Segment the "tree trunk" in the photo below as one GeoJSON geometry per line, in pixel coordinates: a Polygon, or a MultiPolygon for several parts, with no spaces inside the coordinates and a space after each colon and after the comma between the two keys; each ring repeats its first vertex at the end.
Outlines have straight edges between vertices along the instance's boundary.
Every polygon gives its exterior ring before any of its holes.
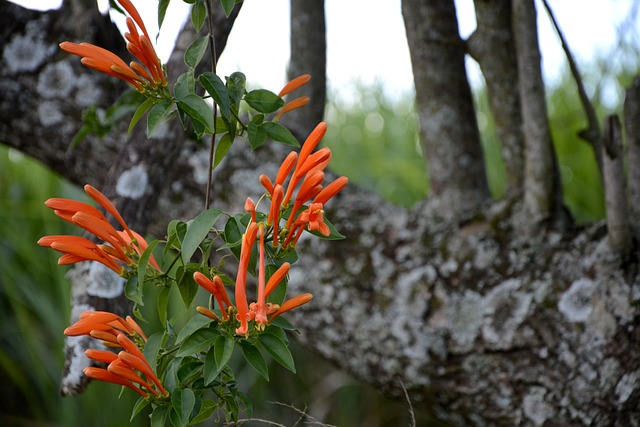
{"type": "Polygon", "coordinates": [[[301,1],[291,0],[290,5],[290,44],[291,52],[286,76],[290,80],[304,74],[309,74],[313,77],[308,84],[297,90],[295,96],[306,96],[310,97],[310,102],[306,107],[292,111],[283,116],[282,122],[285,126],[290,127],[299,140],[303,141],[319,122],[323,120],[326,101],[326,30],[324,0],[311,0],[301,1]]]}
{"type": "Polygon", "coordinates": [[[507,197],[521,197],[523,192],[524,172],[524,137],[522,129],[522,118],[518,85],[518,71],[513,33],[511,25],[512,17],[510,1],[498,0],[476,0],[474,4],[476,13],[477,28],[467,41],[467,48],[472,57],[479,63],[486,83],[489,100],[498,139],[501,143],[501,151],[506,173],[505,192],[507,197]]]}
{"type": "Polygon", "coordinates": [[[416,91],[416,101],[425,156],[427,160],[430,182],[431,196],[440,203],[442,212],[463,213],[475,208],[488,198],[488,190],[478,128],[464,62],[465,49],[458,32],[455,7],[453,0],[434,2],[427,2],[416,0],[402,0],[402,10],[410,51],[416,91]]]}
{"type": "MultiPolygon", "coordinates": [[[[313,302],[290,317],[305,345],[357,377],[392,395],[401,396],[404,383],[415,406],[428,410],[453,425],[565,425],[626,426],[640,423],[640,283],[635,255],[622,265],[610,252],[604,222],[580,228],[547,229],[533,235],[523,234],[519,201],[487,203],[474,217],[445,215],[428,202],[410,211],[385,203],[377,196],[350,184],[327,208],[327,215],[348,238],[339,242],[300,240],[301,261],[291,271],[290,289],[293,293],[308,291],[316,295],[313,302]]],[[[113,184],[117,190],[118,176],[109,172],[124,145],[125,126],[120,126],[101,140],[91,137],[69,152],[69,141],[81,125],[81,111],[92,93],[104,108],[123,89],[112,80],[80,67],[77,60],[57,51],[56,42],[75,37],[69,29],[73,17],[57,12],[38,13],[0,2],[0,18],[12,23],[11,31],[0,30],[3,65],[0,69],[0,140],[37,158],[76,183],[113,184]]],[[[456,121],[468,107],[452,107],[453,99],[468,96],[460,79],[460,41],[451,24],[433,19],[454,20],[451,3],[441,9],[404,3],[405,18],[412,7],[437,14],[415,24],[435,33],[421,33],[422,41],[442,54],[454,51],[455,62],[435,57],[429,68],[457,66],[442,84],[451,88],[434,94],[444,103],[440,107],[424,99],[422,79],[416,79],[421,114],[440,114],[441,124],[422,119],[423,133],[438,144],[429,168],[452,168],[431,174],[439,186],[434,195],[455,194],[455,211],[465,202],[477,206],[487,192],[474,156],[468,154],[463,175],[458,157],[445,153],[445,147],[460,155],[469,138],[478,151],[473,115],[456,121]],[[454,139],[453,125],[467,129],[454,139]],[[462,194],[474,200],[458,202],[462,194]],[[449,175],[451,185],[441,178],[449,175]]],[[[177,135],[182,145],[162,167],[166,177],[153,210],[149,201],[137,204],[137,210],[153,211],[153,215],[127,213],[148,222],[148,233],[161,237],[170,218],[191,219],[203,208],[206,150],[177,135]]],[[[270,143],[253,153],[243,144],[234,144],[228,158],[215,170],[214,206],[229,211],[241,209],[247,196],[259,196],[258,174],[275,169],[282,158],[282,147],[270,143]]]]}

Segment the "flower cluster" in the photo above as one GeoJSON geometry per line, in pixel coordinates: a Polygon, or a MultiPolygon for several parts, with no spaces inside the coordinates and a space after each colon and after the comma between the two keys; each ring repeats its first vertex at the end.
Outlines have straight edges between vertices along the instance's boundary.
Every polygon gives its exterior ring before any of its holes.
{"type": "Polygon", "coordinates": [[[81,62],[86,66],[120,79],[128,83],[141,92],[160,93],[162,98],[167,89],[167,83],[161,63],[152,44],[148,33],[140,15],[130,0],[116,0],[129,15],[126,19],[127,31],[125,35],[128,51],[140,62],[132,61],[128,66],[123,60],[113,53],[107,50],[89,43],[82,43],[64,42],[60,43],[60,48],[67,52],[82,57],[81,62]]]}
{"type": "MultiPolygon", "coordinates": [[[[104,241],[101,245],[79,236],[58,235],[46,236],[38,240],[39,245],[57,250],[64,255],[57,261],[61,266],[87,260],[96,261],[103,264],[123,277],[127,275],[128,269],[136,265],[137,260],[148,247],[147,243],[144,238],[127,226],[122,217],[110,200],[102,193],[90,185],[84,185],[85,192],[116,219],[119,224],[123,227],[123,231],[118,231],[97,208],[82,202],[59,198],[50,198],[44,204],[50,208],[61,218],[80,227],[104,241]]],[[[161,271],[153,256],[149,258],[149,263],[155,270],[161,271]]]]}
{"type": "Polygon", "coordinates": [[[282,240],[281,246],[285,249],[289,246],[295,246],[304,230],[316,231],[325,236],[329,236],[330,230],[324,220],[324,204],[346,186],[348,182],[347,177],[341,176],[323,188],[324,171],[331,159],[331,149],[325,147],[313,152],[326,132],[327,124],[322,121],[311,133],[303,145],[299,154],[292,150],[282,163],[273,183],[264,173],[260,177],[260,181],[266,190],[271,201],[271,207],[267,221],[267,225],[273,227],[273,244],[276,248],[282,240]],[[279,221],[289,211],[285,226],[279,230],[279,221]],[[300,182],[300,186],[294,199],[293,194],[300,182]],[[307,202],[311,202],[302,212],[301,209],[307,202]],[[285,192],[285,181],[289,179],[285,192]]]}
{"type": "Polygon", "coordinates": [[[163,386],[138,346],[135,342],[146,343],[146,336],[137,323],[129,315],[125,320],[115,314],[108,312],[85,312],[80,315],[80,320],[73,325],[65,329],[64,334],[68,336],[79,336],[88,335],[101,341],[107,347],[121,350],[117,353],[105,350],[89,349],[85,352],[86,356],[95,362],[108,364],[106,368],[91,366],[84,369],[84,374],[93,379],[109,382],[130,388],[145,398],[149,398],[149,392],[156,398],[166,397],[170,395],[163,386]]]}
{"type": "Polygon", "coordinates": [[[198,312],[220,322],[226,322],[233,319],[233,313],[237,313],[235,317],[240,323],[235,334],[248,336],[250,332],[249,322],[255,322],[256,329],[262,330],[278,316],[283,313],[306,303],[312,299],[312,295],[308,293],[297,296],[286,301],[281,305],[268,302],[269,295],[273,292],[288,274],[290,267],[288,262],[282,263],[267,281],[266,272],[265,239],[271,234],[274,249],[284,251],[295,246],[304,230],[316,231],[325,236],[330,236],[330,229],[324,219],[324,204],[346,186],[348,178],[341,176],[323,188],[324,171],[331,158],[330,148],[323,148],[312,154],[314,150],[326,132],[326,123],[320,123],[308,137],[299,154],[293,150],[281,164],[274,183],[264,174],[260,176],[260,181],[267,191],[267,195],[272,201],[266,221],[257,221],[256,204],[249,197],[245,204],[245,210],[251,214],[251,219],[245,232],[242,236],[238,270],[235,285],[235,306],[231,303],[220,277],[215,275],[212,280],[200,272],[194,273],[194,280],[211,294],[220,307],[222,319],[207,307],[197,307],[198,312]],[[258,244],[258,275],[257,300],[249,304],[247,294],[247,276],[251,254],[257,240],[258,244]]]}

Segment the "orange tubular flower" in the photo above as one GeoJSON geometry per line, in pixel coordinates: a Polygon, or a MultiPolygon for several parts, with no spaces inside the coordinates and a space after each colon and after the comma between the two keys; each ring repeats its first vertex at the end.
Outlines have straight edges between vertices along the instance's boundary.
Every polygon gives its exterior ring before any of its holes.
{"type": "Polygon", "coordinates": [[[132,85],[136,90],[143,92],[148,88],[166,87],[166,79],[159,59],[150,41],[150,37],[142,20],[137,10],[129,0],[117,0],[130,16],[126,21],[129,32],[125,33],[125,37],[128,41],[127,46],[129,52],[139,60],[146,68],[133,61],[129,66],[120,58],[110,51],[88,43],[80,43],[64,42],[60,44],[60,48],[67,52],[81,57],[84,65],[120,79],[132,85]],[[143,34],[138,33],[136,25],[141,29],[143,34]]]}
{"type": "Polygon", "coordinates": [[[288,273],[290,268],[290,263],[285,262],[272,275],[266,285],[265,292],[265,298],[268,298],[269,296],[282,281],[288,273]]]}
{"type": "Polygon", "coordinates": [[[311,75],[305,74],[295,78],[286,84],[281,90],[278,94],[279,97],[282,97],[307,84],[311,80],[311,75]]]}
{"type": "Polygon", "coordinates": [[[249,225],[246,232],[242,237],[240,260],[235,286],[235,292],[236,306],[238,310],[237,318],[240,322],[240,327],[235,330],[238,335],[244,335],[248,334],[248,322],[249,310],[246,293],[246,279],[247,271],[250,259],[251,251],[257,235],[258,228],[256,224],[252,222],[249,225]]]}
{"type": "Polygon", "coordinates": [[[310,100],[310,98],[306,96],[302,96],[286,103],[283,107],[278,113],[273,120],[279,120],[281,116],[289,112],[302,107],[308,104],[310,100]]]}
{"type": "Polygon", "coordinates": [[[112,383],[130,388],[136,392],[141,396],[146,399],[148,396],[148,394],[135,385],[130,381],[117,375],[110,372],[106,369],[94,367],[88,367],[83,370],[83,372],[86,376],[93,379],[112,383]]]}
{"type": "Polygon", "coordinates": [[[258,276],[258,289],[257,302],[253,310],[255,314],[255,321],[261,325],[263,325],[267,322],[266,309],[266,295],[265,290],[266,286],[265,279],[265,259],[264,236],[265,232],[263,223],[258,226],[260,239],[259,242],[259,253],[258,276]]]}
{"type": "Polygon", "coordinates": [[[66,336],[76,336],[87,335],[103,340],[103,344],[110,347],[124,349],[117,354],[109,351],[90,349],[85,352],[86,356],[93,361],[110,364],[107,369],[92,367],[87,368],[83,371],[89,378],[110,382],[128,387],[144,397],[148,397],[147,391],[157,397],[169,395],[153,371],[140,349],[129,337],[130,336],[146,341],[146,336],[140,327],[131,317],[123,318],[113,313],[107,312],[85,312],[80,315],[80,320],[64,330],[66,336]]]}
{"type": "Polygon", "coordinates": [[[288,311],[298,307],[312,300],[313,295],[309,293],[305,293],[297,296],[286,301],[285,301],[275,313],[273,313],[269,319],[269,322],[272,322],[275,318],[284,313],[288,311]]]}
{"type": "MultiPolygon", "coordinates": [[[[116,219],[123,227],[125,231],[118,231],[113,226],[99,210],[88,204],[67,199],[53,198],[46,201],[45,205],[50,208],[61,218],[76,225],[93,234],[106,244],[97,244],[81,237],[71,236],[45,236],[38,241],[39,245],[52,248],[64,254],[59,260],[59,264],[68,264],[88,260],[100,262],[122,276],[125,271],[124,266],[130,265],[135,262],[132,257],[137,254],[139,258],[149,245],[139,234],[129,228],[113,204],[100,192],[89,184],[84,187],[87,194],[116,219]]],[[[162,271],[152,255],[149,260],[149,264],[158,271],[162,271]]]]}
{"type": "MultiPolygon", "coordinates": [[[[212,294],[218,303],[224,319],[228,319],[228,308],[232,306],[232,304],[224,287],[222,280],[219,276],[215,276],[213,281],[200,272],[195,272],[193,276],[196,283],[212,294]]],[[[207,309],[202,311],[198,310],[202,314],[215,320],[220,321],[217,316],[213,317],[209,314],[210,310],[207,309]]]]}
{"type": "Polygon", "coordinates": [[[321,122],[311,133],[306,140],[301,148],[297,163],[282,204],[288,204],[294,190],[300,180],[304,176],[299,172],[311,153],[319,143],[326,132],[327,126],[325,122],[321,122]]]}

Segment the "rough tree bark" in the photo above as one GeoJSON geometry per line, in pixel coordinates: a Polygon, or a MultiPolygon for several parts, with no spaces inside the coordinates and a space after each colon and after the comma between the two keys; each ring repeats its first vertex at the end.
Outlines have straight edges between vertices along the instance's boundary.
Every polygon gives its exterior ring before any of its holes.
{"type": "MultiPolygon", "coordinates": [[[[351,185],[330,204],[327,214],[349,239],[339,242],[300,241],[301,261],[292,272],[290,284],[293,292],[314,292],[315,302],[292,316],[306,345],[352,374],[390,394],[400,396],[403,382],[416,406],[427,408],[453,425],[633,425],[640,422],[640,285],[637,260],[634,255],[623,264],[611,252],[604,222],[583,227],[544,228],[532,236],[522,232],[530,220],[514,213],[521,211],[522,200],[488,203],[472,217],[454,208],[450,213],[427,201],[411,211],[393,206],[351,185]]],[[[58,41],[74,36],[62,30],[70,27],[71,17],[60,12],[30,13],[5,2],[0,4],[0,19],[13,23],[8,31],[0,30],[3,61],[0,70],[0,141],[36,157],[77,183],[118,182],[108,171],[125,142],[114,138],[125,130],[117,129],[101,141],[91,138],[69,153],[69,139],[78,130],[87,90],[104,106],[121,90],[110,80],[82,68],[55,48],[58,41]]],[[[168,218],[190,219],[201,209],[207,153],[185,141],[170,164],[166,164],[166,179],[153,215],[146,218],[149,233],[161,236],[168,218]]],[[[214,202],[223,209],[241,208],[246,197],[259,195],[258,173],[273,173],[281,157],[275,144],[266,144],[264,149],[250,154],[242,144],[236,144],[215,175],[214,202]]],[[[447,37],[437,32],[420,36],[429,49],[451,48],[454,63],[460,65],[460,42],[449,5],[432,31],[448,28],[447,37]]],[[[452,176],[452,187],[462,186],[459,195],[472,197],[476,206],[487,187],[469,181],[481,174],[476,167],[461,178],[452,176]]],[[[471,108],[461,100],[457,106],[446,103],[425,113],[448,111],[441,120],[471,108]]],[[[452,84],[448,97],[467,96],[457,83],[460,70],[442,85],[452,84]]],[[[441,149],[441,161],[455,170],[457,161],[441,149]]],[[[454,123],[457,127],[475,126],[475,118],[454,123]]],[[[450,139],[449,148],[457,150],[461,139],[450,139]]],[[[428,132],[450,131],[434,123],[428,132]]],[[[468,137],[478,144],[470,129],[456,138],[468,137]]],[[[442,59],[429,64],[433,68],[446,65],[442,59]]],[[[428,137],[438,140],[438,133],[430,133],[428,137]]]]}

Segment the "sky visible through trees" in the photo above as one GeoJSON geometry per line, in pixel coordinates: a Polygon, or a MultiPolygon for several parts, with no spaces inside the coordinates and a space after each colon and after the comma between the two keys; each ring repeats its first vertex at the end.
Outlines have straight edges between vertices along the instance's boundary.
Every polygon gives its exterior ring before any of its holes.
{"type": "MultiPolygon", "coordinates": [[[[400,97],[412,92],[413,82],[409,56],[400,8],[400,0],[326,0],[328,51],[328,77],[330,90],[349,100],[353,99],[351,92],[364,85],[381,83],[386,94],[393,98],[400,97]]],[[[268,88],[279,88],[284,81],[289,52],[289,0],[247,0],[232,33],[225,53],[221,58],[219,69],[222,74],[240,70],[246,74],[250,82],[268,88]]],[[[625,21],[631,21],[626,34],[628,41],[637,44],[640,37],[635,29],[640,27],[640,17],[635,11],[634,0],[548,0],[579,63],[586,64],[612,50],[618,39],[618,31],[625,21]]],[[[560,79],[564,61],[564,53],[540,1],[536,4],[540,13],[539,28],[545,78],[552,84],[560,79]]],[[[187,5],[179,0],[173,0],[167,15],[176,19],[167,19],[158,42],[160,55],[167,59],[175,37],[187,12],[187,5]]],[[[456,0],[462,37],[468,36],[475,27],[473,0],[456,0]]],[[[60,0],[11,0],[35,8],[59,7],[60,0]]],[[[145,9],[140,7],[146,22],[157,22],[154,2],[147,2],[151,5],[145,9]]],[[[482,81],[476,64],[469,60],[472,84],[477,85],[482,81]]],[[[99,0],[102,9],[106,9],[107,0],[99,0]]],[[[125,21],[118,15],[115,20],[121,24],[125,21]]],[[[149,30],[156,33],[157,27],[149,30]]]]}

